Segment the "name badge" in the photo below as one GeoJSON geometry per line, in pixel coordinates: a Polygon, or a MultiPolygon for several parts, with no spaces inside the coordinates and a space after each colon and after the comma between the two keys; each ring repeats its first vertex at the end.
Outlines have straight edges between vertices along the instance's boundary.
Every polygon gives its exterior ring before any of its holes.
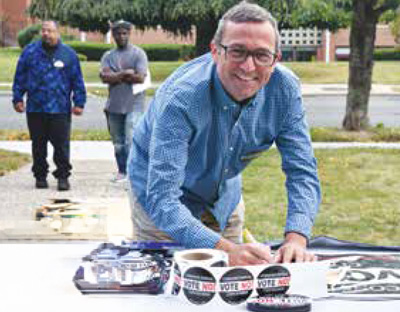
{"type": "Polygon", "coordinates": [[[58,60],[54,62],[54,66],[57,68],[63,68],[64,67],[64,63],[60,60],[58,60]]]}

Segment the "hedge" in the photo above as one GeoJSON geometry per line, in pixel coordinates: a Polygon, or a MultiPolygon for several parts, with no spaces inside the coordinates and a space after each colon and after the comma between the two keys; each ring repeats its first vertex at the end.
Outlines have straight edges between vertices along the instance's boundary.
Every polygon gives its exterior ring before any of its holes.
{"type": "Polygon", "coordinates": [[[385,49],[375,49],[374,52],[374,60],[386,60],[390,61],[395,60],[400,60],[400,48],[387,48],[385,49]]]}
{"type": "MultiPolygon", "coordinates": [[[[149,61],[176,61],[180,59],[186,60],[192,58],[194,54],[195,49],[193,45],[173,44],[142,44],[144,45],[139,45],[146,53],[148,57],[149,61]]],[[[88,42],[70,41],[72,42],[65,42],[74,49],[78,53],[86,56],[89,61],[99,61],[104,53],[109,50],[115,48],[115,45],[111,44],[97,43],[88,42]]]]}

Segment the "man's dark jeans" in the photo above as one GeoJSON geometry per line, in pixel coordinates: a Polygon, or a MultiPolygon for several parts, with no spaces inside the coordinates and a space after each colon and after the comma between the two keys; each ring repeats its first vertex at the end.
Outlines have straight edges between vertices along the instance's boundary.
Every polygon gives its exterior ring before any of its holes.
{"type": "Polygon", "coordinates": [[[53,160],[56,166],[56,170],[52,173],[56,179],[64,179],[69,177],[72,168],[70,161],[70,143],[71,121],[71,114],[65,114],[33,113],[27,113],[27,122],[30,135],[32,142],[32,150],[33,162],[32,171],[36,179],[45,179],[48,173],[49,166],[46,159],[47,157],[47,143],[50,142],[54,149],[53,160]]]}

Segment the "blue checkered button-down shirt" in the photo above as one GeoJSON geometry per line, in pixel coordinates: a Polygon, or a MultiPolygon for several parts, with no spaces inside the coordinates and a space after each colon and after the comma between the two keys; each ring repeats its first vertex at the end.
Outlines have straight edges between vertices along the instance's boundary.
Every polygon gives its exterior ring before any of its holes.
{"type": "Polygon", "coordinates": [[[53,55],[49,55],[43,48],[41,39],[27,46],[22,53],[18,62],[13,85],[13,103],[15,104],[23,100],[24,94],[27,93],[27,112],[56,113],[70,113],[71,109],[71,97],[76,106],[83,108],[86,101],[86,92],[82,74],[78,58],[74,50],[60,42],[57,45],[53,55]]]}
{"type": "Polygon", "coordinates": [[[297,232],[309,237],[320,202],[320,186],[303,107],[298,80],[291,72],[282,66],[277,66],[268,84],[258,92],[254,99],[243,108],[232,100],[225,92],[218,77],[215,64],[210,55],[207,54],[184,65],[172,74],[158,90],[145,116],[135,129],[132,148],[129,161],[129,173],[133,192],[146,212],[157,227],[188,248],[213,248],[221,236],[202,225],[199,219],[204,209],[210,209],[223,230],[241,197],[241,172],[252,160],[271,147],[274,142],[282,155],[282,167],[287,177],[286,184],[288,195],[288,214],[285,232],[297,232]]]}

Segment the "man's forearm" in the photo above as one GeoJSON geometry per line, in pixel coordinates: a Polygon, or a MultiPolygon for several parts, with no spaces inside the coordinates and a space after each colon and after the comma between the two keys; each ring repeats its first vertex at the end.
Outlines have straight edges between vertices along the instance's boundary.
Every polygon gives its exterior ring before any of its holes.
{"type": "Polygon", "coordinates": [[[127,73],[123,76],[123,81],[127,83],[143,83],[145,78],[145,75],[136,73],[129,73],[131,72],[127,73]]]}
{"type": "Polygon", "coordinates": [[[110,72],[101,72],[100,75],[100,77],[103,83],[112,84],[117,84],[122,82],[123,78],[122,72],[116,72],[118,73],[110,72]]]}

